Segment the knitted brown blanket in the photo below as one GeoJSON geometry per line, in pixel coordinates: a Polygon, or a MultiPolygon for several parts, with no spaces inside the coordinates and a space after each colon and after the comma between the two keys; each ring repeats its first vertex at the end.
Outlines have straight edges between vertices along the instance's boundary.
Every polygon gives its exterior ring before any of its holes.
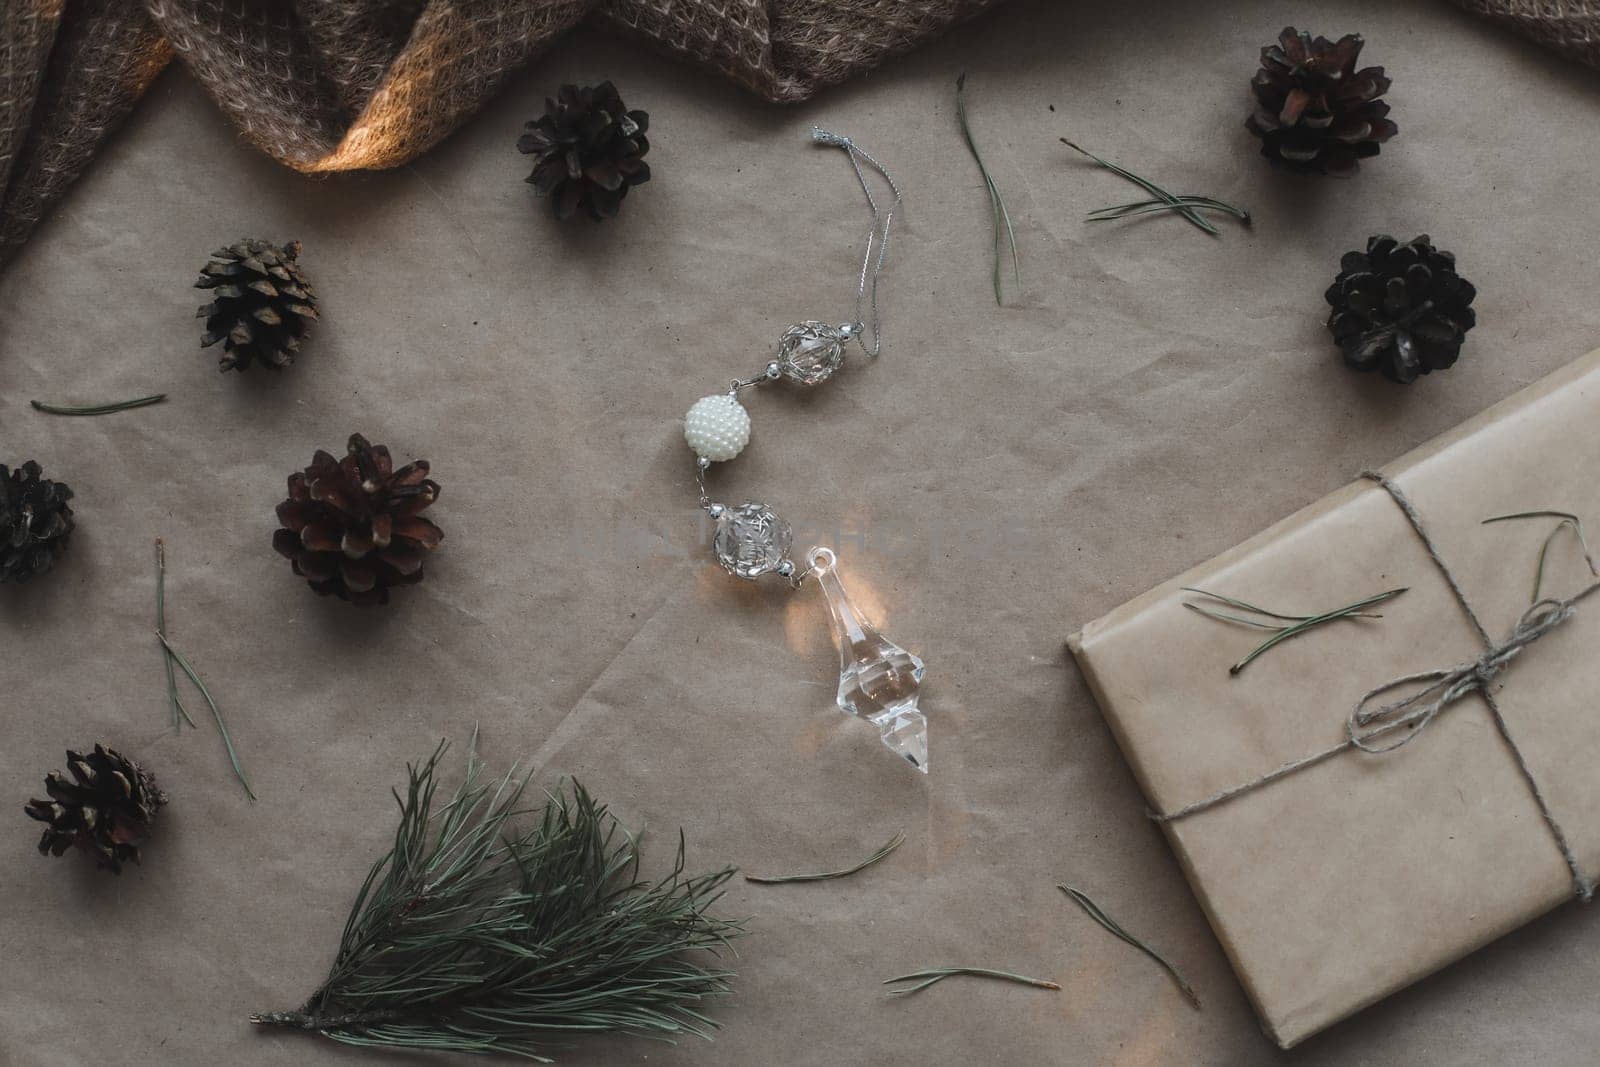
{"type": "MultiPolygon", "coordinates": [[[[514,71],[586,16],[648,40],[775,102],[795,102],[909,49],[999,0],[142,0],[5,0],[0,5],[0,266],[7,261],[175,53],[250,141],[285,164],[307,173],[401,165],[434,145],[482,106],[514,71]]],[[[1600,65],[1600,0],[1455,0],[1588,64],[1600,65]]]]}

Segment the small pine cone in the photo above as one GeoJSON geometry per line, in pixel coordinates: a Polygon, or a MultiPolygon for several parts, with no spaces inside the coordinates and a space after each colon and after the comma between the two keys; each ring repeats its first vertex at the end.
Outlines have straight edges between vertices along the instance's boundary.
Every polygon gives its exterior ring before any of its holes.
{"type": "Polygon", "coordinates": [[[1471,304],[1476,294],[1474,286],[1456,273],[1454,255],[1434,248],[1427,234],[1401,245],[1392,237],[1381,235],[1370,238],[1365,253],[1353,251],[1342,257],[1340,274],[1324,296],[1333,309],[1327,324],[1349,363],[1360,370],[1378,370],[1393,381],[1409,385],[1420,375],[1451,367],[1456,361],[1466,333],[1477,321],[1471,304]]]}
{"type": "Polygon", "coordinates": [[[422,459],[394,471],[389,450],[355,434],[349,438],[347,455],[342,461],[319,449],[309,467],[288,477],[289,497],[275,509],[283,528],[274,532],[273,545],[319,595],[332,595],[359,605],[387,604],[390,587],[421,582],[425,555],[438,547],[444,534],[421,513],[436,501],[440,486],[428,479],[429,463],[422,459]]]}
{"type": "Polygon", "coordinates": [[[314,292],[296,261],[302,246],[296,240],[281,248],[257,239],[248,238],[213,253],[211,260],[203,267],[195,287],[212,290],[213,302],[198,309],[197,317],[207,320],[201,348],[224,342],[218,368],[245,370],[255,361],[276,371],[292,364],[311,321],[318,318],[314,292]]]}
{"type": "Polygon", "coordinates": [[[1354,68],[1364,42],[1359,35],[1347,35],[1334,42],[1286,27],[1276,44],[1262,47],[1260,68],[1250,84],[1259,106],[1246,122],[1246,127],[1263,141],[1261,154],[1278,165],[1297,171],[1348,177],[1357,171],[1360,159],[1379,155],[1380,146],[1399,131],[1395,123],[1387,118],[1390,106],[1379,98],[1392,85],[1382,67],[1354,68]]]}
{"type": "Polygon", "coordinates": [[[50,570],[66,549],[74,526],[73,511],[67,502],[75,495],[65,484],[42,478],[39,463],[29,461],[14,469],[0,463],[0,582],[22,583],[50,570]]]}
{"type": "Polygon", "coordinates": [[[123,862],[140,862],[139,846],[143,843],[159,810],[169,800],[150,773],[112,749],[96,743],[92,753],[85,755],[67,751],[67,763],[70,779],[59,771],[50,773],[44,780],[48,799],[30,799],[25,814],[47,825],[39,844],[39,853],[60,856],[70,847],[78,847],[94,857],[97,865],[119,875],[123,862]]]}
{"type": "Polygon", "coordinates": [[[565,221],[581,208],[595,220],[615,217],[630,187],[649,181],[651,171],[642,158],[648,151],[648,114],[642,110],[627,111],[611,81],[593,87],[561,86],[555,99],[546,99],[546,115],[528,123],[516,146],[520,152],[536,156],[535,168],[527,179],[541,195],[551,196],[555,218],[565,221]]]}

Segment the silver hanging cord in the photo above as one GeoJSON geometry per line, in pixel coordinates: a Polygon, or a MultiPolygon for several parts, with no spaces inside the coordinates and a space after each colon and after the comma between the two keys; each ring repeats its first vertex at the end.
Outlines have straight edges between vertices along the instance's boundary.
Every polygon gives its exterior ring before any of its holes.
{"type": "Polygon", "coordinates": [[[856,297],[856,321],[864,322],[862,311],[867,298],[870,278],[871,332],[872,338],[870,347],[863,332],[857,332],[857,338],[868,355],[877,356],[881,350],[880,317],[878,302],[878,284],[887,252],[890,227],[896,210],[902,202],[901,190],[886,168],[871,155],[860,148],[850,138],[813,126],[812,137],[815,142],[845,149],[872,212],[873,220],[861,269],[856,297]],[[893,202],[886,211],[881,212],[861,166],[862,160],[884,178],[894,195],[893,202]]]}

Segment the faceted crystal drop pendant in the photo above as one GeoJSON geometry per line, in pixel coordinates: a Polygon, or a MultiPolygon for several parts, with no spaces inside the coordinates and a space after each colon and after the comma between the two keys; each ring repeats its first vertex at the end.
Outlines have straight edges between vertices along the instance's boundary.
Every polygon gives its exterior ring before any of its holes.
{"type": "Polygon", "coordinates": [[[781,337],[777,350],[777,360],[781,374],[793,381],[808,386],[820,385],[842,366],[845,358],[845,335],[839,328],[817,321],[807,321],[789,327],[781,337]]]}
{"type": "Polygon", "coordinates": [[[737,507],[727,508],[716,515],[713,549],[721,565],[731,573],[742,578],[753,579],[777,569],[786,558],[791,548],[792,536],[791,527],[766,504],[750,502],[737,507]]]}
{"type": "Polygon", "coordinates": [[[818,547],[810,553],[810,563],[827,600],[841,659],[837,704],[845,713],[866,719],[879,728],[883,745],[924,774],[928,772],[928,743],[925,717],[917,708],[925,668],[920,658],[889,641],[861,616],[842,585],[836,571],[833,551],[818,547]]]}

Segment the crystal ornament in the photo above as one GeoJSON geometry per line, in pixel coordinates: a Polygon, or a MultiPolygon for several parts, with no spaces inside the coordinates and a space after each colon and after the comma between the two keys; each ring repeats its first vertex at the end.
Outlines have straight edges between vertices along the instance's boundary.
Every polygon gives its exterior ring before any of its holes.
{"type": "Polygon", "coordinates": [[[692,405],[684,418],[684,434],[687,445],[701,458],[712,461],[724,461],[733,459],[743,450],[750,438],[751,424],[748,412],[734,397],[727,394],[716,394],[701,398],[692,405]]]}
{"type": "Polygon", "coordinates": [[[808,386],[818,385],[830,378],[843,364],[845,357],[844,345],[848,334],[840,328],[819,321],[807,321],[789,327],[781,337],[777,348],[778,363],[781,373],[792,381],[808,386]]]}
{"type": "Polygon", "coordinates": [[[924,774],[928,772],[926,720],[917,707],[925,668],[920,658],[889,641],[864,619],[847,594],[836,572],[834,552],[819,546],[810,553],[810,565],[826,597],[841,658],[840,682],[836,702],[845,713],[866,719],[879,728],[883,745],[924,774]]]}
{"type": "Polygon", "coordinates": [[[718,560],[727,571],[742,578],[754,579],[780,568],[791,549],[792,535],[790,526],[767,505],[756,502],[750,502],[737,507],[725,508],[716,518],[713,547],[718,560]]]}

